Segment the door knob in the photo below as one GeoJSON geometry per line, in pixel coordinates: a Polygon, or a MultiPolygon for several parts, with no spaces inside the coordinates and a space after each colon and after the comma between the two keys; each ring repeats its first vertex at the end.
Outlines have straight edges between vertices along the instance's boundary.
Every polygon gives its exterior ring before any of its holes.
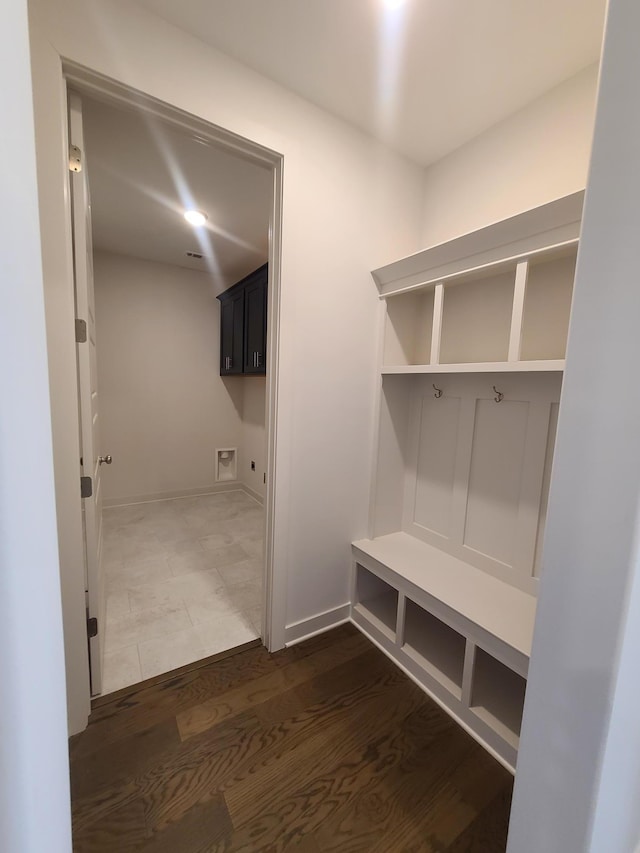
{"type": "Polygon", "coordinates": [[[112,458],[111,454],[106,456],[100,456],[98,457],[98,461],[100,465],[105,464],[105,463],[109,465],[112,463],[112,458]]]}

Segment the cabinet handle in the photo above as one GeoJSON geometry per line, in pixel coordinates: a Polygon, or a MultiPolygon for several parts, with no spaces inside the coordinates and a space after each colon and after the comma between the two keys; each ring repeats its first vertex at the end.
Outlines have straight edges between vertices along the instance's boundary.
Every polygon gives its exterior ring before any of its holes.
{"type": "Polygon", "coordinates": [[[256,367],[258,367],[258,369],[261,365],[262,353],[258,352],[256,354],[256,367]]]}

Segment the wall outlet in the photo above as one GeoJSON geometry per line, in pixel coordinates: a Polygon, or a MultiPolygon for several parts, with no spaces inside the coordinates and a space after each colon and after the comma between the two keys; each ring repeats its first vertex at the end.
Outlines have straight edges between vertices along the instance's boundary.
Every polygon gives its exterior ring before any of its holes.
{"type": "Polygon", "coordinates": [[[251,470],[254,471],[255,471],[256,467],[255,465],[255,461],[252,460],[250,464],[251,470]]]}

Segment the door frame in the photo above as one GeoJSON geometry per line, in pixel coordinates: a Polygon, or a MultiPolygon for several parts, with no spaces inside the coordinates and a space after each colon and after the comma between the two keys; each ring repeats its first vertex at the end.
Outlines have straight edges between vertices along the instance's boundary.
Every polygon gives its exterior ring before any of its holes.
{"type": "MultiPolygon", "coordinates": [[[[106,593],[102,568],[102,492],[99,438],[100,428],[100,398],[97,393],[97,375],[92,232],[89,178],[86,165],[78,171],[69,171],[69,192],[71,200],[74,266],[74,297],[75,317],[85,322],[86,335],[77,342],[77,371],[80,444],[79,449],[80,474],[90,479],[91,491],[82,501],[87,619],[97,619],[98,632],[88,632],[90,684],[91,697],[102,692],[106,621],[106,593]]],[[[84,123],[81,97],[76,93],[68,92],[68,123],[70,143],[84,151],[84,123]]]]}
{"type": "MultiPolygon", "coordinates": [[[[185,111],[71,61],[61,58],[61,85],[64,104],[63,131],[65,136],[64,149],[68,148],[66,117],[67,89],[71,88],[79,93],[144,113],[169,124],[179,131],[196,134],[215,145],[271,170],[273,181],[272,206],[270,214],[269,245],[269,295],[267,325],[268,329],[265,425],[267,448],[265,508],[265,558],[263,596],[263,622],[262,641],[270,652],[285,647],[286,591],[287,584],[286,567],[282,561],[275,560],[276,492],[275,488],[277,455],[280,338],[281,270],[284,156],[280,153],[247,139],[185,111]]],[[[71,733],[82,730],[86,724],[82,717],[74,724],[69,716],[71,733]]],[[[70,222],[70,201],[67,194],[63,201],[70,222]]],[[[87,698],[90,691],[88,678],[84,677],[87,698]]],[[[67,673],[67,678],[75,679],[77,675],[67,673]]]]}

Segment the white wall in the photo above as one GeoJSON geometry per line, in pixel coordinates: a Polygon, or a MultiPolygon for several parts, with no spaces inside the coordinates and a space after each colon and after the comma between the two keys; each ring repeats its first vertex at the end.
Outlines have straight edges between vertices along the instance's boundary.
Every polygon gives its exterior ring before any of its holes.
{"type": "Polygon", "coordinates": [[[73,265],[69,211],[68,148],[65,123],[60,123],[60,113],[66,114],[66,92],[58,73],[59,60],[54,49],[41,31],[34,30],[30,13],[29,28],[31,52],[39,204],[49,379],[51,390],[51,410],[59,558],[63,614],[68,724],[70,734],[82,730],[86,725],[90,709],[89,667],[86,643],[86,627],[83,538],[79,473],[80,447],[72,275],[73,265]]]}
{"type": "Polygon", "coordinates": [[[211,277],[207,273],[96,250],[94,257],[98,367],[101,420],[101,453],[110,453],[115,458],[111,466],[103,466],[104,497],[109,501],[166,495],[170,493],[212,488],[215,481],[215,447],[238,446],[242,440],[243,381],[241,377],[220,378],[219,370],[220,311],[211,277]]]}
{"type": "MultiPolygon", "coordinates": [[[[65,178],[63,121],[51,127],[48,122],[61,105],[57,79],[60,55],[121,81],[284,155],[283,238],[281,265],[280,356],[274,547],[274,562],[288,579],[278,601],[287,606],[283,625],[274,625],[274,643],[283,642],[285,625],[340,606],[348,600],[349,541],[366,533],[370,458],[373,433],[373,400],[377,298],[369,270],[417,249],[422,200],[422,170],[373,143],[366,136],[129,2],[105,0],[32,0],[33,49],[47,74],[38,75],[38,146],[42,152],[41,189],[43,196],[62,194],[65,178]]],[[[67,235],[58,205],[41,206],[42,224],[48,241],[63,246],[67,235]]],[[[56,471],[71,482],[78,464],[69,449],[56,455],[56,471]]],[[[56,374],[56,394],[70,394],[74,383],[71,359],[66,357],[66,375],[56,374]]],[[[46,286],[54,289],[61,273],[61,266],[45,267],[46,286]]],[[[63,412],[71,424],[73,409],[63,412]]]]}
{"type": "Polygon", "coordinates": [[[265,404],[266,382],[264,377],[256,376],[246,376],[241,379],[243,396],[241,441],[239,461],[240,465],[239,478],[249,489],[263,499],[265,492],[264,476],[266,472],[265,404]],[[251,470],[251,460],[255,461],[255,471],[251,470]]]}
{"type": "Polygon", "coordinates": [[[0,850],[24,853],[39,853],[44,847],[52,853],[68,853],[71,849],[71,837],[60,580],[57,547],[43,289],[39,239],[35,156],[26,1],[14,0],[0,5],[0,113],[5,117],[0,134],[0,158],[3,162],[0,216],[0,288],[2,295],[0,320],[0,850]],[[19,168],[13,167],[19,151],[19,168]]]}
{"type": "Polygon", "coordinates": [[[541,586],[515,788],[509,848],[514,853],[632,853],[640,843],[640,729],[638,725],[638,677],[640,661],[640,388],[638,381],[640,296],[638,285],[640,216],[640,98],[638,94],[640,7],[636,0],[610,0],[593,148],[583,222],[543,558],[545,570],[541,586]]]}
{"type": "Polygon", "coordinates": [[[426,170],[422,242],[424,247],[436,244],[585,188],[593,128],[598,67],[594,65],[550,91],[526,107],[450,154],[426,170]]]}

